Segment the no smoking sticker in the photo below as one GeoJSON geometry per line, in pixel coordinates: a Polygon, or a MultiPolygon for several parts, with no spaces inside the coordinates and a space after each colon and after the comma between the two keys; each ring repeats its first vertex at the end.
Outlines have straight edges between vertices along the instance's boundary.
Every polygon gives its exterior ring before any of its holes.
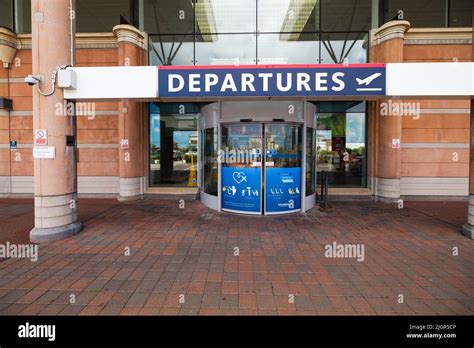
{"type": "Polygon", "coordinates": [[[34,130],[34,144],[35,146],[40,145],[47,145],[47,130],[45,129],[38,129],[34,130]]]}

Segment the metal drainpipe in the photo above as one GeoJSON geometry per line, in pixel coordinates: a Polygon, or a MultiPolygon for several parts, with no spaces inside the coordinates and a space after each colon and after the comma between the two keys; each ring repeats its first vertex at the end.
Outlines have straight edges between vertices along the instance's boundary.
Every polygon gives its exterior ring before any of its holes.
{"type": "MultiPolygon", "coordinates": [[[[73,111],[73,115],[70,120],[71,133],[74,139],[73,154],[74,160],[76,167],[76,179],[75,177],[76,185],[76,190],[78,190],[77,165],[77,130],[76,132],[77,126],[76,103],[72,102],[73,111]]],[[[73,0],[69,0],[69,23],[70,45],[70,61],[69,66],[73,67],[75,62],[74,58],[75,52],[74,36],[73,27],[73,17],[75,20],[76,15],[72,5],[73,0]]]]}
{"type": "MultiPolygon", "coordinates": [[[[10,143],[11,139],[11,110],[8,110],[8,129],[9,149],[8,147],[9,155],[9,188],[8,195],[11,196],[13,192],[12,191],[12,160],[10,143]]],[[[7,98],[10,99],[10,70],[11,66],[10,63],[7,69],[6,67],[7,73],[7,83],[8,87],[7,98]]]]}

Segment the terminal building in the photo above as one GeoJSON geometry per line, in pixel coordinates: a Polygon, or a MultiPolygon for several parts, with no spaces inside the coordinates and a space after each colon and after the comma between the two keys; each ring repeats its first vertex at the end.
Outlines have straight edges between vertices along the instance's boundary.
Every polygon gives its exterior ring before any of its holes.
{"type": "MultiPolygon", "coordinates": [[[[474,208],[474,173],[470,167],[473,84],[473,0],[127,0],[0,0],[0,141],[0,196],[35,196],[35,226],[30,235],[34,242],[65,237],[81,230],[74,201],[78,197],[115,197],[121,201],[140,199],[149,194],[195,194],[205,206],[223,212],[266,215],[304,212],[314,208],[322,175],[328,179],[329,195],[392,202],[409,199],[468,199],[474,208]]],[[[470,208],[463,233],[473,238],[474,210],[470,208]]]]}

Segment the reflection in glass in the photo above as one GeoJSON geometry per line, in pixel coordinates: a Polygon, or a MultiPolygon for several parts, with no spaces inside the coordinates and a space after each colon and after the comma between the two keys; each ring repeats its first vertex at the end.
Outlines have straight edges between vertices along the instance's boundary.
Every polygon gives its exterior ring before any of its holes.
{"type": "Polygon", "coordinates": [[[208,34],[211,33],[254,33],[256,30],[256,0],[241,0],[237,1],[221,0],[200,0],[195,3],[196,27],[196,33],[208,34]]]}
{"type": "Polygon", "coordinates": [[[314,32],[319,31],[319,4],[318,0],[258,0],[258,31],[262,33],[266,32],[281,33],[281,39],[288,41],[298,40],[301,33],[314,32]]]}
{"type": "MultiPolygon", "coordinates": [[[[321,0],[321,32],[359,32],[367,31],[371,28],[372,0],[321,0]]],[[[413,0],[408,1],[415,2],[413,0]]]]}
{"type": "Polygon", "coordinates": [[[366,187],[366,116],[365,112],[356,112],[357,104],[353,109],[349,108],[341,111],[337,110],[325,113],[318,112],[317,117],[317,132],[316,136],[317,158],[317,166],[318,174],[322,171],[328,172],[329,176],[329,183],[331,186],[360,187],[366,187]]]}
{"type": "Polygon", "coordinates": [[[258,37],[258,64],[318,64],[319,54],[318,34],[310,34],[306,33],[298,35],[298,39],[292,41],[282,38],[282,34],[260,34],[258,37]]]}
{"type": "Polygon", "coordinates": [[[150,41],[150,65],[193,65],[194,50],[193,35],[180,35],[149,35],[150,41]]]}
{"type": "Polygon", "coordinates": [[[0,1],[0,26],[6,27],[12,31],[16,31],[13,27],[13,21],[12,2],[10,1],[0,1]]]}
{"type": "Polygon", "coordinates": [[[302,141],[301,128],[300,126],[284,124],[271,124],[265,126],[265,142],[266,146],[265,161],[267,167],[285,168],[294,167],[301,167],[301,157],[302,141]]]}
{"type": "Polygon", "coordinates": [[[197,132],[197,114],[190,114],[168,113],[160,109],[159,105],[154,103],[150,105],[150,186],[172,186],[193,187],[197,186],[197,166],[198,162],[197,143],[198,139],[197,132]]]}
{"type": "Polygon", "coordinates": [[[77,32],[111,32],[114,26],[123,23],[132,23],[130,12],[130,0],[103,0],[99,1],[95,0],[76,0],[76,9],[77,15],[76,28],[77,32]]]}
{"type": "Polygon", "coordinates": [[[217,128],[211,128],[203,130],[203,139],[202,143],[203,151],[203,189],[205,193],[217,196],[218,192],[218,161],[217,157],[218,143],[218,135],[217,128]]]}
{"type": "Polygon", "coordinates": [[[243,168],[262,165],[261,164],[262,132],[262,125],[239,125],[228,125],[222,126],[222,152],[221,159],[223,167],[236,167],[243,168]]]}
{"type": "MultiPolygon", "coordinates": [[[[388,0],[388,15],[387,19],[391,19],[397,17],[399,10],[403,11],[403,18],[408,21],[409,21],[412,27],[446,27],[446,10],[447,0],[426,0],[422,1],[404,0],[388,0]]],[[[472,0],[471,5],[472,7],[472,0]]]]}
{"type": "Polygon", "coordinates": [[[450,7],[448,12],[449,14],[449,27],[472,27],[472,7],[473,5],[472,0],[457,0],[455,1],[450,1],[449,3],[450,7]]]}
{"type": "Polygon", "coordinates": [[[306,196],[309,196],[315,192],[315,155],[314,157],[315,151],[315,129],[313,128],[307,127],[306,132],[306,196]]]}
{"type": "Polygon", "coordinates": [[[323,64],[342,63],[347,62],[351,64],[358,63],[367,63],[367,50],[368,46],[367,44],[368,36],[367,32],[359,32],[357,33],[325,33],[321,34],[321,63],[323,64]]]}
{"type": "Polygon", "coordinates": [[[14,4],[15,10],[15,20],[16,32],[21,34],[22,33],[31,33],[31,0],[15,0],[14,4]]]}
{"type": "Polygon", "coordinates": [[[144,31],[150,34],[158,34],[162,35],[169,34],[193,34],[194,12],[192,1],[188,0],[143,0],[144,12],[143,10],[144,22],[144,31]]]}
{"type": "Polygon", "coordinates": [[[214,39],[209,35],[202,35],[202,41],[197,41],[195,44],[195,53],[196,65],[233,65],[256,64],[256,39],[255,34],[218,34],[214,35],[214,39]]]}

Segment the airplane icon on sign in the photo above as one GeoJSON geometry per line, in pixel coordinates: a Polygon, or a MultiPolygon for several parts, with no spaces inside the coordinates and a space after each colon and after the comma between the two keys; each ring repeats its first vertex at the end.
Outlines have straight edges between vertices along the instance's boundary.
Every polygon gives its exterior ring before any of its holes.
{"type": "Polygon", "coordinates": [[[371,75],[364,79],[362,79],[356,78],[358,84],[360,85],[364,85],[368,86],[371,82],[383,74],[379,73],[376,73],[372,75],[371,75]]]}
{"type": "Polygon", "coordinates": [[[368,87],[370,83],[382,75],[381,73],[375,73],[369,76],[364,79],[356,78],[356,80],[359,86],[368,86],[366,87],[360,87],[355,90],[360,91],[382,91],[382,88],[374,88],[368,87]]]}

